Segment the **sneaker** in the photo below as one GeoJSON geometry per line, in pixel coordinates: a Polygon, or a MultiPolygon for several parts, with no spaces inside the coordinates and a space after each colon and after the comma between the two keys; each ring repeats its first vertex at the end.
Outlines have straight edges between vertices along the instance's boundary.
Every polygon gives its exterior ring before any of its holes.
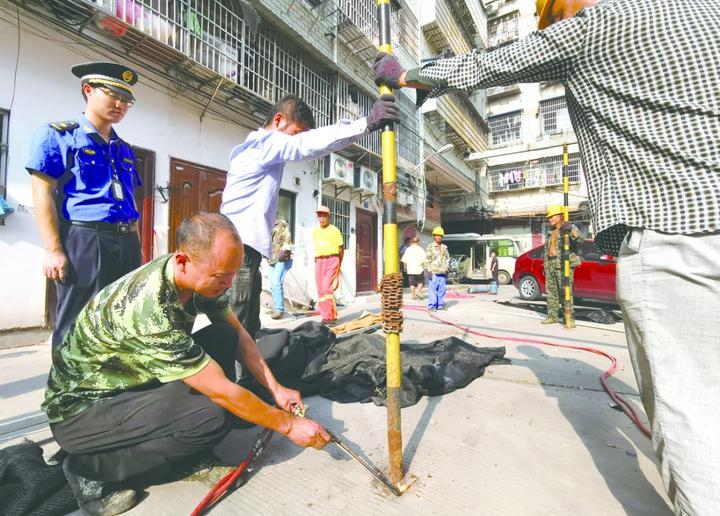
{"type": "Polygon", "coordinates": [[[429,307],[428,310],[430,312],[435,312],[438,310],[434,307],[429,307]]]}
{"type": "Polygon", "coordinates": [[[277,311],[273,311],[270,317],[272,318],[270,319],[279,319],[283,317],[284,313],[285,312],[277,311]]]}
{"type": "Polygon", "coordinates": [[[553,324],[558,322],[557,319],[553,318],[546,318],[541,321],[541,324],[553,324]]]}
{"type": "Polygon", "coordinates": [[[338,320],[322,320],[321,323],[322,324],[328,327],[334,327],[338,324],[337,321],[338,320]]]}
{"type": "Polygon", "coordinates": [[[125,512],[138,504],[139,500],[137,491],[129,489],[113,490],[114,484],[110,482],[87,479],[69,471],[68,466],[69,455],[63,461],[63,471],[73,493],[77,500],[80,511],[83,515],[93,515],[111,516],[125,512]]]}
{"type": "Polygon", "coordinates": [[[445,311],[449,310],[448,309],[446,305],[441,305],[443,306],[439,307],[439,310],[445,311]]]}

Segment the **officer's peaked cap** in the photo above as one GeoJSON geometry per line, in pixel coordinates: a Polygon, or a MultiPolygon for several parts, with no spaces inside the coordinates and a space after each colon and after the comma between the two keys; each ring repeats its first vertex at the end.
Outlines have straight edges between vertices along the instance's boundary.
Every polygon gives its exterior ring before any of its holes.
{"type": "Polygon", "coordinates": [[[131,86],[135,84],[138,79],[138,75],[135,71],[124,65],[108,62],[90,62],[73,66],[71,70],[74,75],[80,78],[82,84],[88,83],[94,85],[98,85],[107,87],[123,95],[128,95],[134,99],[133,92],[131,86]]]}

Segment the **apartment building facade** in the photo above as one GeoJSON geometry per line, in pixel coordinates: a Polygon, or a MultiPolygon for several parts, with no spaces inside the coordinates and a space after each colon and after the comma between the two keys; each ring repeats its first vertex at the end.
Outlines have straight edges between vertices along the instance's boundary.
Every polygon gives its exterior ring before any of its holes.
{"type": "MultiPolygon", "coordinates": [[[[489,133],[489,145],[487,149],[470,155],[469,160],[478,164],[483,170],[491,206],[492,232],[499,235],[507,234],[520,238],[526,250],[541,243],[548,228],[544,216],[548,205],[563,204],[562,181],[562,144],[569,145],[570,218],[586,234],[591,234],[588,215],[587,190],[582,171],[577,140],[570,123],[563,85],[555,83],[531,83],[492,88],[487,90],[486,117],[489,133]]],[[[488,49],[508,44],[538,29],[534,1],[528,0],[486,0],[488,49]]]]}
{"type": "MultiPolygon", "coordinates": [[[[142,78],[135,88],[138,101],[116,131],[135,147],[144,186],[137,191],[144,261],[173,250],[174,233],[182,218],[197,210],[218,210],[231,149],[258,127],[270,106],[286,93],[298,94],[309,103],[320,126],[367,115],[377,92],[370,73],[378,38],[375,0],[260,0],[253,3],[261,19],[258,27],[235,0],[39,0],[35,2],[0,0],[0,66],[9,73],[0,75],[0,132],[1,193],[15,211],[0,224],[0,306],[14,307],[0,314],[0,330],[49,325],[54,304],[54,286],[42,277],[42,245],[34,223],[30,178],[24,168],[32,134],[42,123],[71,119],[81,112],[83,104],[77,81],[68,70],[75,63],[101,59],[126,63],[137,70],[142,78]]],[[[382,204],[380,140],[377,132],[335,155],[317,161],[288,164],[282,181],[279,215],[290,222],[294,237],[294,265],[286,280],[288,296],[303,303],[315,298],[311,233],[316,224],[314,210],[320,202],[331,207],[331,220],[342,230],[347,248],[339,296],[346,303],[362,292],[373,291],[382,273],[382,204]]],[[[462,161],[462,153],[482,150],[485,140],[467,110],[472,101],[465,99],[422,113],[415,109],[414,91],[397,94],[404,120],[396,128],[400,196],[398,210],[402,231],[410,236],[418,226],[429,232],[441,219],[441,200],[446,192],[472,192],[478,173],[462,161]],[[437,154],[447,143],[454,143],[452,152],[437,154]]],[[[433,57],[441,48],[428,42],[437,27],[445,28],[445,37],[459,29],[437,21],[459,18],[448,10],[461,4],[473,6],[473,23],[459,27],[467,39],[484,28],[479,2],[446,0],[434,22],[420,23],[427,0],[397,0],[392,2],[393,48],[405,67],[417,66],[423,57],[433,57]]]]}
{"type": "MultiPolygon", "coordinates": [[[[425,175],[438,197],[440,208],[436,213],[441,218],[435,219],[428,218],[426,226],[442,222],[446,232],[486,232],[488,205],[488,198],[479,162],[465,161],[469,155],[487,151],[489,147],[487,126],[484,121],[485,103],[485,91],[479,91],[469,95],[463,92],[455,92],[436,99],[428,99],[422,107],[426,141],[433,150],[451,144],[452,150],[439,154],[427,154],[425,175]]],[[[485,48],[487,44],[487,22],[483,4],[478,0],[423,0],[420,20],[423,34],[422,61],[465,54],[474,48],[485,48]]]]}

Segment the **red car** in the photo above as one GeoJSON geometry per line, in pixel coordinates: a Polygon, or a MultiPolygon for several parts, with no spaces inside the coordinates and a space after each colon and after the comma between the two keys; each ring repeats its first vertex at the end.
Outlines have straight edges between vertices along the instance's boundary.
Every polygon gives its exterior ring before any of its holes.
{"type": "MultiPolygon", "coordinates": [[[[575,298],[582,298],[615,302],[616,294],[616,265],[615,258],[607,255],[602,255],[595,247],[592,240],[587,240],[578,243],[577,252],[583,263],[574,269],[574,283],[573,294],[575,298]]],[[[544,246],[539,246],[523,254],[517,258],[513,278],[513,284],[519,291],[521,298],[525,300],[538,300],[546,291],[543,260],[544,246]]]]}

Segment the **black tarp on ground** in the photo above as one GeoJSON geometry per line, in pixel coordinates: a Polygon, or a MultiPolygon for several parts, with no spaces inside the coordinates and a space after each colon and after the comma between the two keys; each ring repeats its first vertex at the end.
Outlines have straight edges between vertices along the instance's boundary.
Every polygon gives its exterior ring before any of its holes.
{"type": "MultiPolygon", "coordinates": [[[[373,401],[376,405],[384,405],[386,396],[385,335],[356,335],[350,338],[337,340],[332,332],[317,322],[309,321],[292,330],[266,331],[258,335],[258,343],[270,366],[276,371],[279,381],[300,390],[304,396],[319,395],[341,403],[373,401]],[[300,364],[306,364],[298,382],[300,364]]],[[[402,407],[414,406],[424,394],[432,396],[448,393],[465,386],[483,374],[487,365],[510,363],[504,358],[505,347],[480,348],[453,337],[425,344],[401,344],[402,387],[401,400],[402,407]]],[[[253,381],[244,382],[240,384],[257,388],[253,381]]]]}
{"type": "Polygon", "coordinates": [[[48,466],[43,459],[43,450],[35,443],[30,441],[0,450],[0,516],[15,516],[28,515],[41,516],[64,515],[77,509],[77,502],[65,478],[61,465],[48,466]]]}

